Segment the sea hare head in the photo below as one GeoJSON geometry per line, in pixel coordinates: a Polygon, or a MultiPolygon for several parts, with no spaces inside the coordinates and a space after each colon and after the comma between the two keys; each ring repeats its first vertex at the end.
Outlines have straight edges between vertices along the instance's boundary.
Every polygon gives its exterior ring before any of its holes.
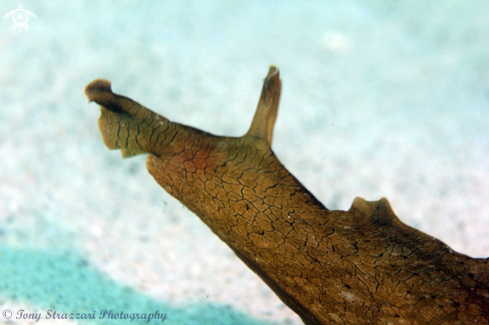
{"type": "Polygon", "coordinates": [[[92,82],[84,89],[87,97],[101,105],[100,129],[105,144],[111,149],[120,149],[124,158],[141,153],[150,153],[147,163],[148,170],[160,185],[202,219],[236,254],[243,261],[265,281],[289,307],[299,314],[305,324],[489,324],[489,264],[487,259],[474,259],[456,252],[438,240],[406,225],[396,216],[385,198],[371,203],[357,197],[348,211],[329,211],[282,165],[271,149],[273,129],[277,115],[281,86],[278,68],[271,66],[265,79],[257,110],[249,132],[241,138],[218,137],[191,127],[171,122],[128,98],[111,93],[110,81],[99,79],[92,82]]]}

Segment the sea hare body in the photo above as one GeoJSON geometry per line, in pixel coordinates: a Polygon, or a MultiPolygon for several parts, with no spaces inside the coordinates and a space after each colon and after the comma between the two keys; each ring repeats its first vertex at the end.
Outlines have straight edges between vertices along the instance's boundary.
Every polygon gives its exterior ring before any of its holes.
{"type": "Polygon", "coordinates": [[[396,216],[385,198],[371,203],[357,197],[348,211],[330,211],[319,202],[280,162],[271,149],[273,127],[276,119],[281,87],[278,69],[272,65],[265,80],[257,110],[250,129],[246,135],[239,138],[215,136],[191,127],[172,122],[129,99],[112,93],[109,81],[99,79],[92,82],[84,89],[87,97],[101,105],[100,129],[105,144],[111,149],[121,149],[124,158],[141,153],[150,153],[147,162],[148,170],[162,187],[200,217],[236,254],[249,267],[261,277],[282,300],[301,317],[305,324],[489,324],[489,260],[472,258],[454,251],[440,241],[402,223],[396,216]]]}

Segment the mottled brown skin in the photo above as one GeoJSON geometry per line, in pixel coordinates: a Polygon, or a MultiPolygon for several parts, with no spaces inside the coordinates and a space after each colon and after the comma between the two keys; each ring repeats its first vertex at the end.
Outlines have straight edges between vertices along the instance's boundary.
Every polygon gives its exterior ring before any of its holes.
{"type": "Polygon", "coordinates": [[[128,98],[113,94],[108,81],[99,79],[92,82],[84,89],[88,99],[102,105],[99,125],[105,144],[111,149],[121,149],[124,158],[141,153],[150,153],[147,162],[148,170],[162,187],[200,217],[238,256],[272,288],[282,300],[301,317],[305,324],[489,324],[489,259],[474,259],[454,251],[440,241],[402,223],[395,215],[386,198],[372,203],[357,197],[348,211],[331,211],[324,207],[280,162],[271,149],[273,126],[276,118],[281,87],[278,69],[272,65],[265,81],[259,104],[250,131],[241,138],[218,137],[191,127],[171,122],[128,98]]]}

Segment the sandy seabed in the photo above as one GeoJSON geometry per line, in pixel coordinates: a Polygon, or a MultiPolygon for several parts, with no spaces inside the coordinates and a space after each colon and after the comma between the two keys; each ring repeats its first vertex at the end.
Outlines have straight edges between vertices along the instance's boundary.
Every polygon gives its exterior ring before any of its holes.
{"type": "MultiPolygon", "coordinates": [[[[146,171],[144,156],[122,160],[119,152],[106,150],[95,123],[100,113],[95,104],[87,104],[82,88],[94,78],[111,79],[114,92],[126,95],[168,118],[218,135],[239,136],[245,133],[251,121],[268,66],[273,63],[280,67],[284,85],[272,148],[284,165],[330,209],[348,209],[356,195],[372,201],[386,196],[401,220],[443,241],[457,251],[476,257],[489,257],[489,3],[484,1],[308,1],[192,1],[130,2],[101,1],[30,1],[21,3],[39,18],[28,18],[29,31],[12,30],[11,16],[0,21],[0,309],[13,312],[8,323],[32,323],[36,320],[16,320],[18,310],[43,314],[39,324],[73,324],[77,321],[47,319],[47,311],[88,313],[106,310],[129,313],[167,313],[167,324],[301,324],[301,320],[192,213],[161,189],[146,171]]],[[[98,319],[78,321],[82,324],[122,324],[130,321],[98,319]]],[[[16,1],[1,1],[1,16],[18,7],[16,1]]]]}

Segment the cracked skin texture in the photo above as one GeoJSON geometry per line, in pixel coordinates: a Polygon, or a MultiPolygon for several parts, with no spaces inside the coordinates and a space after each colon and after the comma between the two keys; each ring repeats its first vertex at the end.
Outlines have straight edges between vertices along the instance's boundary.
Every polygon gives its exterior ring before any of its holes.
{"type": "Polygon", "coordinates": [[[93,81],[84,89],[88,99],[101,105],[100,129],[105,144],[111,149],[120,149],[124,158],[148,152],[147,170],[165,190],[195,213],[217,236],[227,244],[246,265],[259,275],[276,294],[308,324],[489,324],[489,260],[472,258],[454,251],[442,242],[402,223],[392,210],[386,198],[371,203],[357,197],[348,211],[330,211],[322,204],[283,166],[271,149],[273,128],[277,114],[281,85],[278,68],[271,66],[266,78],[252,125],[247,134],[240,138],[215,136],[191,127],[172,122],[126,97],[112,93],[110,81],[100,79],[93,81]]]}

